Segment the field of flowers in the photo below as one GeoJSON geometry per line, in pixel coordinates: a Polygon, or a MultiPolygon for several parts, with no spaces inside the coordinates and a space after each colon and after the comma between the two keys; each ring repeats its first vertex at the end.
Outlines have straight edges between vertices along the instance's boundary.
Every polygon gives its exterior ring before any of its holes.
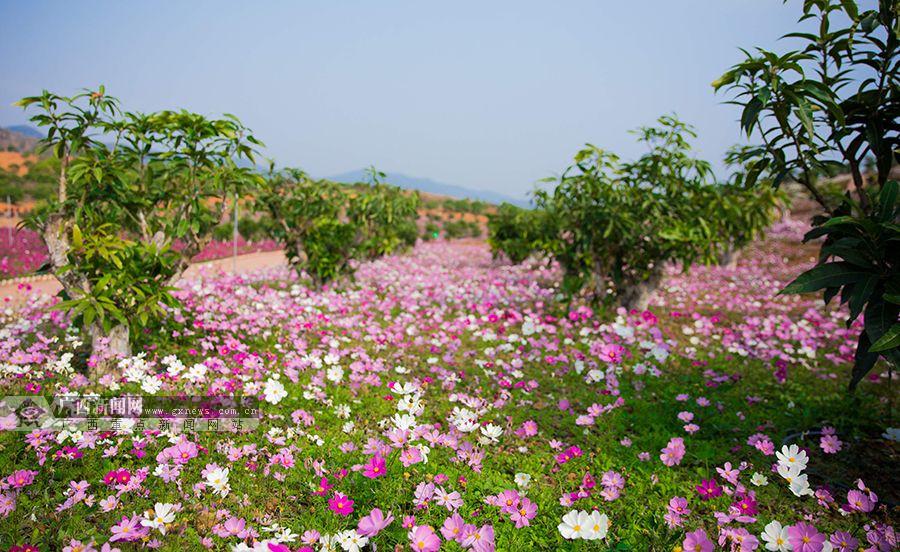
{"type": "Polygon", "coordinates": [[[5,550],[346,550],[691,550],[895,550],[898,495],[897,434],[892,432],[890,375],[877,367],[852,397],[844,389],[859,327],[844,328],[842,313],[823,306],[819,297],[775,295],[816,253],[796,244],[804,226],[787,221],[744,253],[735,267],[695,267],[686,275],[673,270],[648,312],[606,312],[559,301],[556,268],[537,262],[516,266],[492,258],[484,244],[441,242],[421,244],[410,253],[361,264],[353,282],[320,291],[309,290],[286,267],[241,275],[211,274],[183,283],[177,294],[185,306],[154,331],[154,347],[120,363],[120,374],[90,381],[78,371],[80,344],[64,313],[47,309],[54,300],[36,295],[21,311],[2,313],[0,367],[5,395],[124,393],[217,397],[250,396],[261,398],[259,427],[220,432],[142,428],[127,419],[117,431],[65,428],[20,430],[21,412],[0,417],[0,542],[5,550]]]}

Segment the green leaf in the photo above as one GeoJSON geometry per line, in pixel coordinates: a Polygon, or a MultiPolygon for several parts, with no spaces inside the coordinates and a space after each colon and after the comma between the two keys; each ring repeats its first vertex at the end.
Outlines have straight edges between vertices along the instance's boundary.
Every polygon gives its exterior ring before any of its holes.
{"type": "Polygon", "coordinates": [[[870,352],[879,352],[900,347],[900,323],[895,323],[870,347],[870,352]]]}
{"type": "Polygon", "coordinates": [[[806,271],[780,291],[779,294],[791,294],[812,292],[825,288],[840,286],[856,282],[869,275],[850,263],[840,262],[835,262],[819,265],[806,271]]]}

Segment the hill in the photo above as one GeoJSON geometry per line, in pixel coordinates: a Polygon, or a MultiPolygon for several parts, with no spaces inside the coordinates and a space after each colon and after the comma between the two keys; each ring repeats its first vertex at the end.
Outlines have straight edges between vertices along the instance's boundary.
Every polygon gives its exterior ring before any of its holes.
{"type": "Polygon", "coordinates": [[[34,132],[31,134],[15,130],[15,128],[24,128],[21,126],[0,129],[0,151],[15,151],[24,153],[32,151],[40,139],[32,134],[39,132],[30,127],[23,127],[34,132]]]}
{"type": "MultiPolygon", "coordinates": [[[[386,182],[402,188],[443,196],[479,200],[495,204],[506,202],[525,207],[530,204],[527,200],[509,196],[488,190],[479,190],[437,181],[427,178],[415,177],[395,172],[387,172],[386,182]]],[[[366,173],[364,169],[358,169],[325,178],[334,181],[344,183],[366,182],[366,173]]]]}

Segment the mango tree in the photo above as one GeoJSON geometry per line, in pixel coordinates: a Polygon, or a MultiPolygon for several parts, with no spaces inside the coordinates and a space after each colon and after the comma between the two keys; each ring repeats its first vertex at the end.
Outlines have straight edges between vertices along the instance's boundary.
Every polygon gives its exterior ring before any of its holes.
{"type": "Polygon", "coordinates": [[[805,0],[800,21],[814,23],[812,32],[792,32],[783,38],[800,42],[800,47],[782,54],[759,49],[730,69],[712,86],[732,91],[732,102],[742,107],[741,129],[758,142],[756,159],[751,163],[747,183],[753,185],[756,176],[766,171],[776,174],[775,186],[788,179],[801,183],[823,212],[812,220],[814,226],[804,240],[824,238],[818,264],[789,284],[781,293],[823,292],[826,303],[838,296],[849,308],[848,326],[862,314],[865,323],[859,338],[850,383],[851,391],[883,356],[893,368],[900,365],[900,208],[897,182],[889,176],[900,158],[900,7],[897,0],[879,0],[875,9],[861,10],[855,1],[805,0]],[[843,171],[847,172],[850,187],[839,201],[832,201],[824,191],[827,182],[821,176],[843,171]],[[867,160],[872,160],[872,171],[864,171],[867,160]]]}
{"type": "Polygon", "coordinates": [[[648,152],[633,162],[624,163],[615,155],[589,144],[575,155],[575,164],[564,172],[553,191],[536,191],[536,203],[556,222],[554,232],[541,247],[555,257],[564,270],[563,291],[574,294],[587,286],[595,299],[637,309],[645,309],[652,293],[660,284],[667,263],[679,263],[686,268],[695,261],[712,262],[723,242],[713,219],[716,213],[708,206],[713,187],[709,163],[692,157],[688,139],[695,136],[692,128],[674,117],[664,116],[659,119],[658,126],[637,129],[638,140],[648,148],[648,152]]]}
{"type": "MultiPolygon", "coordinates": [[[[38,112],[30,120],[48,131],[40,147],[52,151],[59,161],[57,194],[24,223],[40,233],[49,251],[49,269],[63,285],[61,308],[70,309],[90,339],[95,354],[105,351],[113,356],[130,355],[133,336],[165,314],[165,307],[178,304],[169,291],[192,259],[208,243],[213,227],[221,221],[229,197],[259,179],[248,169],[237,166],[238,159],[253,159],[253,146],[259,144],[243,125],[231,115],[216,120],[185,111],[165,111],[147,114],[122,111],[118,102],[101,88],[66,97],[47,92],[21,100],[18,105],[38,112]]],[[[112,362],[100,362],[101,370],[108,370],[112,362]]]]}
{"type": "Polygon", "coordinates": [[[394,252],[410,243],[408,227],[412,226],[412,243],[417,237],[415,221],[418,196],[403,192],[398,188],[376,181],[369,185],[346,186],[325,180],[314,180],[300,169],[272,170],[257,198],[257,209],[266,213],[271,237],[284,244],[289,260],[299,274],[307,273],[316,288],[342,276],[352,275],[354,271],[351,261],[355,259],[371,259],[394,252]]]}

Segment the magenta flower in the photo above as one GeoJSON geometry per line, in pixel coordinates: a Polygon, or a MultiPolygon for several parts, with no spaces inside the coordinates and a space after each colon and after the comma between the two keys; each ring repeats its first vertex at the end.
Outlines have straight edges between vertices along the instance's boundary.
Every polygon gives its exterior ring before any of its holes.
{"type": "Polygon", "coordinates": [[[328,501],[329,509],[336,514],[343,516],[349,516],[353,511],[353,507],[354,501],[345,495],[341,493],[336,492],[332,498],[328,501]]]}
{"type": "Polygon", "coordinates": [[[821,552],[826,536],[818,532],[814,526],[803,522],[799,522],[788,528],[788,540],[791,545],[794,552],[821,552]]]}
{"type": "Polygon", "coordinates": [[[38,472],[29,470],[18,470],[7,476],[7,483],[13,488],[20,489],[32,484],[38,472]]]}
{"type": "Polygon", "coordinates": [[[386,463],[383,457],[379,454],[375,454],[366,465],[363,471],[363,475],[368,478],[373,479],[385,475],[386,469],[386,463]]]}
{"type": "Polygon", "coordinates": [[[708,500],[712,498],[720,496],[722,493],[722,487],[719,486],[715,480],[702,480],[700,485],[696,486],[696,490],[703,500],[708,500]]]}
{"type": "Polygon", "coordinates": [[[373,537],[393,522],[394,518],[390,511],[386,517],[380,509],[376,508],[371,511],[369,515],[363,517],[359,522],[357,530],[361,535],[368,537],[373,537]]]}

